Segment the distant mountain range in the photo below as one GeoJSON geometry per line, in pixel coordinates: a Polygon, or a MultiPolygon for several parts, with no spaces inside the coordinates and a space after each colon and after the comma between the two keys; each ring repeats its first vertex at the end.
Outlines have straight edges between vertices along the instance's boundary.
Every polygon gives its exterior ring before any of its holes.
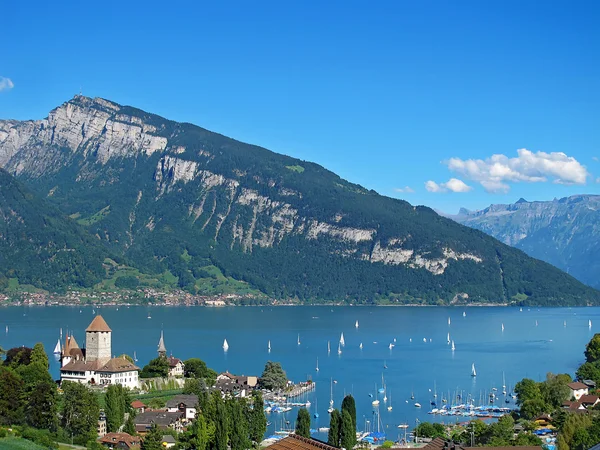
{"type": "Polygon", "coordinates": [[[480,211],[469,211],[462,208],[457,216],[449,216],[458,222],[485,232],[507,244],[525,251],[528,255],[550,263],[574,276],[581,281],[596,288],[600,288],[600,195],[577,195],[557,200],[528,202],[522,198],[514,204],[502,205],[493,205],[480,211]]]}
{"type": "MultiPolygon", "coordinates": [[[[50,235],[37,239],[48,276],[56,279],[54,286],[27,273],[27,265],[16,259],[5,259],[0,269],[13,284],[25,282],[41,287],[86,287],[100,277],[102,286],[171,285],[196,293],[234,292],[311,302],[336,301],[367,303],[387,302],[436,304],[479,303],[579,304],[600,303],[600,292],[588,287],[563,272],[489,236],[436,214],[433,210],[383,196],[345,180],[318,165],[230,139],[191,124],[179,123],[106,100],[77,96],[49,113],[47,119],[32,121],[0,120],[0,166],[35,193],[30,202],[8,207],[1,218],[22,238],[4,245],[31,248],[33,228],[21,227],[11,217],[26,209],[61,211],[60,229],[67,230],[71,240],[50,239],[54,225],[48,221],[43,229],[50,235]],[[79,262],[66,268],[49,264],[57,259],[48,251],[71,256],[79,262]],[[104,277],[97,263],[103,257],[104,277]]],[[[5,184],[14,183],[6,173],[5,184]]]]}

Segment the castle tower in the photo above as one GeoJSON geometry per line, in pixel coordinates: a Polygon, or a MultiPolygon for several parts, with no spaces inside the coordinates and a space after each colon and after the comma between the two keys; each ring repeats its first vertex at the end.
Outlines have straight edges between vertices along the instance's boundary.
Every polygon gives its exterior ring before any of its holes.
{"type": "Polygon", "coordinates": [[[102,317],[103,316],[97,315],[86,330],[86,362],[99,361],[103,365],[111,359],[111,335],[112,331],[102,317]]]}
{"type": "Polygon", "coordinates": [[[164,343],[164,339],[163,332],[161,329],[161,335],[158,346],[158,353],[159,357],[166,357],[166,353],[167,353],[166,347],[164,343]]]}

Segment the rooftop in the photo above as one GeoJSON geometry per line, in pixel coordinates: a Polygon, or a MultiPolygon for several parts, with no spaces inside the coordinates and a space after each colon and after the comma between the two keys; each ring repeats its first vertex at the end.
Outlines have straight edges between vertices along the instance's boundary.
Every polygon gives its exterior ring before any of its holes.
{"type": "Polygon", "coordinates": [[[198,396],[193,394],[187,395],[181,394],[183,395],[177,395],[172,398],[166,402],[166,408],[176,408],[183,403],[187,407],[196,407],[198,404],[198,396]]]}
{"type": "Polygon", "coordinates": [[[573,390],[577,390],[586,389],[589,387],[585,384],[580,382],[573,382],[568,384],[568,387],[572,389],[573,390]]]}
{"type": "Polygon", "coordinates": [[[106,322],[101,315],[97,315],[90,324],[86,330],[86,332],[110,332],[112,331],[109,327],[106,322]]]}
{"type": "Polygon", "coordinates": [[[318,440],[310,438],[306,438],[293,434],[292,434],[265,448],[267,449],[274,450],[338,450],[338,449],[318,440]]]}

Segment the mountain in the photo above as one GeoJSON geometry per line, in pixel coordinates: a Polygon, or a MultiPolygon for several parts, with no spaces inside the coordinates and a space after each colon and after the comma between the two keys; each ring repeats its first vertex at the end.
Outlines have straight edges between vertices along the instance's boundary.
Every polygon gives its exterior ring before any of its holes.
{"type": "Polygon", "coordinates": [[[21,284],[27,284],[55,291],[70,287],[90,287],[99,282],[105,275],[103,261],[108,255],[107,249],[81,227],[71,220],[63,216],[56,208],[39,198],[4,170],[0,168],[0,288],[8,288],[10,278],[18,279],[21,284]]]}
{"type": "Polygon", "coordinates": [[[217,134],[191,124],[174,122],[140,110],[102,99],[77,96],[49,113],[47,119],[32,121],[0,121],[0,165],[81,224],[106,247],[134,264],[138,269],[150,274],[171,273],[181,288],[199,293],[225,279],[234,280],[240,288],[255,289],[273,298],[297,298],[305,302],[331,300],[368,303],[381,301],[438,303],[475,302],[557,304],[600,303],[600,294],[546,263],[534,259],[484,234],[436,214],[432,209],[383,196],[345,180],[318,165],[279,154],[217,134]]]}
{"type": "Polygon", "coordinates": [[[546,201],[528,202],[522,198],[514,204],[504,205],[492,205],[484,210],[472,212],[462,208],[457,216],[450,216],[458,222],[485,232],[510,245],[525,251],[528,255],[548,262],[569,273],[581,281],[593,287],[600,288],[600,223],[600,195],[576,195],[558,200],[546,201]]]}

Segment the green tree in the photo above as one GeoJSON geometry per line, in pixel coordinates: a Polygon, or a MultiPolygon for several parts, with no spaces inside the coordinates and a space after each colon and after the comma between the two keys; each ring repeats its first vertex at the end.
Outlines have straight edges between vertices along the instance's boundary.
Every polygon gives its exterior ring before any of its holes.
{"type": "Polygon", "coordinates": [[[538,383],[531,379],[526,378],[516,383],[514,391],[517,395],[517,404],[521,405],[527,400],[533,400],[542,399],[541,392],[538,383]]]}
{"type": "Polygon", "coordinates": [[[591,380],[595,381],[597,385],[600,385],[600,366],[598,361],[592,362],[594,363],[586,362],[577,369],[576,374],[577,379],[586,380],[591,380]]]}
{"type": "Polygon", "coordinates": [[[542,440],[538,436],[528,433],[519,433],[514,441],[514,446],[526,446],[531,447],[536,446],[542,446],[542,440]]]}
{"type": "Polygon", "coordinates": [[[136,432],[133,413],[130,413],[125,423],[123,430],[124,432],[129,434],[133,436],[137,434],[136,432]]]}
{"type": "Polygon", "coordinates": [[[568,374],[561,374],[555,375],[551,373],[548,373],[545,381],[540,386],[540,391],[545,403],[550,406],[550,409],[555,409],[560,407],[564,401],[570,400],[570,389],[567,385],[573,381],[568,374]]]}
{"type": "Polygon", "coordinates": [[[310,424],[311,420],[310,415],[306,408],[299,408],[296,421],[295,433],[300,436],[307,437],[305,438],[310,438],[310,424]]]}
{"type": "Polygon", "coordinates": [[[23,422],[24,416],[24,404],[22,400],[24,391],[24,383],[20,377],[13,371],[5,368],[0,368],[0,424],[9,425],[17,425],[23,422]]]}
{"type": "Polygon", "coordinates": [[[600,334],[596,333],[588,343],[584,352],[586,359],[586,361],[592,363],[600,360],[600,334]]]}
{"type": "Polygon", "coordinates": [[[231,429],[230,436],[230,444],[231,450],[247,450],[250,446],[248,424],[248,418],[243,413],[242,401],[234,399],[232,403],[232,412],[230,418],[231,429]]]}
{"type": "Polygon", "coordinates": [[[14,369],[21,365],[28,365],[31,361],[31,357],[32,349],[27,347],[16,347],[10,349],[6,351],[4,360],[3,365],[14,369]]]}
{"type": "Polygon", "coordinates": [[[62,425],[68,435],[72,435],[76,443],[84,445],[90,440],[95,438],[97,431],[97,426],[100,410],[96,395],[84,385],[76,382],[71,382],[65,381],[62,383],[63,393],[62,425]]]}
{"type": "Polygon", "coordinates": [[[330,415],[330,425],[328,435],[328,444],[334,447],[340,447],[341,421],[342,417],[340,413],[337,409],[333,409],[330,415]]]}
{"type": "Polygon", "coordinates": [[[286,374],[283,370],[281,364],[278,362],[274,362],[268,361],[265,366],[264,370],[260,378],[260,385],[264,388],[270,390],[281,390],[285,388],[287,384],[287,378],[286,374]]]}
{"type": "Polygon", "coordinates": [[[27,365],[20,365],[14,370],[22,379],[25,385],[25,392],[30,393],[38,383],[54,383],[46,365],[42,361],[36,362],[32,362],[27,365]]]}
{"type": "Polygon", "coordinates": [[[165,378],[168,376],[169,364],[165,357],[159,357],[152,360],[145,366],[143,368],[140,374],[140,378],[165,378]]]}
{"type": "Polygon", "coordinates": [[[144,450],[163,450],[162,441],[162,436],[163,434],[156,424],[152,424],[151,429],[143,439],[141,449],[144,450]]]}
{"type": "Polygon", "coordinates": [[[217,375],[215,371],[207,367],[205,362],[198,358],[190,358],[184,362],[184,376],[187,378],[203,378],[208,380],[212,383],[216,378],[217,375]]]}
{"type": "Polygon", "coordinates": [[[108,432],[117,432],[123,423],[125,410],[124,411],[123,393],[121,385],[109,385],[106,392],[105,399],[105,409],[107,424],[107,428],[108,432]]]}
{"type": "Polygon", "coordinates": [[[183,438],[183,439],[188,445],[187,447],[197,450],[207,450],[209,447],[211,437],[209,431],[208,423],[203,414],[199,414],[196,419],[192,422],[183,438]]]}
{"type": "Polygon", "coordinates": [[[53,432],[57,430],[58,422],[57,410],[58,396],[55,382],[40,381],[33,389],[27,397],[25,409],[25,415],[27,423],[34,428],[48,430],[53,432]]]}
{"type": "Polygon", "coordinates": [[[254,390],[252,395],[253,397],[252,407],[250,415],[249,432],[250,438],[257,446],[261,442],[266,432],[267,426],[267,420],[264,411],[264,403],[262,393],[258,390],[254,390]]]}
{"type": "Polygon", "coordinates": [[[31,364],[38,363],[42,365],[47,371],[49,368],[49,360],[42,343],[36,343],[32,349],[30,362],[31,364]]]}
{"type": "Polygon", "coordinates": [[[501,446],[510,446],[514,435],[514,419],[509,415],[503,415],[497,422],[490,425],[488,429],[489,437],[487,444],[488,445],[500,447],[501,446]]]}
{"type": "Polygon", "coordinates": [[[352,418],[348,410],[341,410],[342,418],[340,430],[340,443],[341,447],[347,450],[351,450],[356,444],[356,432],[353,426],[352,418]]]}
{"type": "MultiPolygon", "coordinates": [[[[559,434],[559,439],[558,441],[560,450],[570,449],[573,443],[573,440],[578,430],[587,430],[592,424],[592,419],[587,415],[573,413],[575,414],[569,414],[559,434]]],[[[579,440],[583,438],[580,434],[579,440]]]]}
{"type": "Polygon", "coordinates": [[[215,391],[212,396],[211,399],[214,405],[214,417],[213,419],[215,427],[213,450],[227,450],[229,438],[228,433],[229,426],[228,421],[227,410],[219,392],[215,391]]]}
{"type": "Polygon", "coordinates": [[[346,395],[342,401],[341,410],[343,416],[343,411],[348,411],[352,419],[353,427],[355,431],[357,429],[356,408],[355,401],[352,395],[346,395]]]}
{"type": "Polygon", "coordinates": [[[526,400],[521,404],[520,411],[520,415],[525,419],[531,420],[536,417],[545,412],[548,412],[548,405],[540,398],[535,399],[530,399],[526,400]]]}
{"type": "Polygon", "coordinates": [[[416,428],[416,432],[419,437],[432,438],[439,437],[446,438],[446,433],[445,429],[442,424],[434,423],[434,424],[427,422],[421,422],[416,428]]]}

